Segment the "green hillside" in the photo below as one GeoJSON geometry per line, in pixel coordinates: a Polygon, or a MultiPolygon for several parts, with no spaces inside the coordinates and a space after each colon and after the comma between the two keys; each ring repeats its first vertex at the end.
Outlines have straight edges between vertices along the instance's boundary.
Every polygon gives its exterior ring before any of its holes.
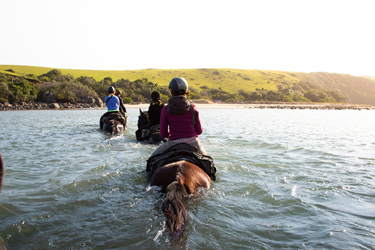
{"type": "MultiPolygon", "coordinates": [[[[171,79],[178,76],[183,77],[187,80],[190,86],[198,88],[204,87],[213,88],[218,88],[230,92],[236,92],[239,90],[243,90],[247,92],[253,91],[257,88],[263,88],[269,90],[277,90],[276,85],[282,82],[298,82],[298,78],[295,77],[286,72],[251,70],[229,69],[181,69],[169,70],[155,69],[133,70],[117,71],[95,70],[57,69],[64,74],[71,74],[76,78],[82,76],[90,76],[99,81],[107,77],[111,77],[115,81],[122,78],[133,81],[139,79],[146,78],[153,82],[166,87],[171,79]]],[[[0,70],[6,70],[11,69],[16,73],[24,76],[31,74],[38,76],[46,73],[54,68],[26,66],[4,65],[0,65],[0,70]]]]}
{"type": "MultiPolygon", "coordinates": [[[[375,80],[373,79],[348,75],[321,72],[309,73],[277,71],[257,70],[227,69],[170,69],[172,70],[162,69],[126,70],[122,71],[59,69],[64,74],[69,74],[77,78],[81,76],[93,77],[97,82],[109,77],[114,81],[124,78],[132,81],[145,78],[157,85],[162,86],[167,86],[171,78],[179,76],[184,77],[188,82],[190,87],[196,88],[197,90],[214,89],[219,89],[231,93],[239,93],[239,91],[250,93],[257,91],[261,94],[260,90],[275,91],[281,92],[285,95],[292,95],[304,89],[304,86],[315,86],[324,90],[336,92],[346,98],[346,102],[364,104],[370,104],[375,105],[375,80]]],[[[52,70],[52,68],[28,66],[6,65],[0,65],[0,72],[11,69],[14,74],[22,76],[39,76],[52,70]]],[[[294,100],[290,99],[290,101],[300,101],[294,100]]],[[[289,100],[284,98],[287,102],[289,100]]]]}

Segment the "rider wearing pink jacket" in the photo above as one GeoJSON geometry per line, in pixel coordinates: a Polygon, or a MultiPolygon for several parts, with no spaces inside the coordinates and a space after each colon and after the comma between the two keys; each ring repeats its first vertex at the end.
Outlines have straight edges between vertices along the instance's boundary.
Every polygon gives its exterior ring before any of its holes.
{"type": "Polygon", "coordinates": [[[196,147],[202,155],[208,155],[198,139],[198,135],[202,134],[202,129],[199,117],[199,113],[195,105],[188,100],[186,96],[188,93],[188,83],[184,78],[176,77],[171,80],[169,84],[169,88],[172,94],[167,106],[165,106],[162,110],[160,118],[160,135],[164,138],[168,138],[169,141],[159,146],[150,157],[162,153],[169,148],[179,143],[187,143],[196,147]]]}

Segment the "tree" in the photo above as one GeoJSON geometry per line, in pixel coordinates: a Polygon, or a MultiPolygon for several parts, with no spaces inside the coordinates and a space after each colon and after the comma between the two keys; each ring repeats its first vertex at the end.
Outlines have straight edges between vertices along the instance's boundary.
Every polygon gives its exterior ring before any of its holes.
{"type": "Polygon", "coordinates": [[[38,77],[39,80],[44,81],[47,79],[49,80],[47,81],[54,81],[61,82],[74,81],[74,77],[71,74],[63,75],[60,70],[54,69],[38,77]]]}
{"type": "Polygon", "coordinates": [[[76,77],[75,81],[79,82],[86,86],[91,87],[97,84],[97,81],[92,77],[85,76],[81,76],[77,78],[76,77]]]}

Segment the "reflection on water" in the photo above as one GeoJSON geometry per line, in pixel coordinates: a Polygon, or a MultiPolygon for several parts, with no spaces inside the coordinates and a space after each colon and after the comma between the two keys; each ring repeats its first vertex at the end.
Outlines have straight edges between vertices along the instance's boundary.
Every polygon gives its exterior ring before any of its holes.
{"type": "Polygon", "coordinates": [[[112,137],[98,131],[98,121],[104,110],[28,111],[0,112],[0,151],[4,158],[5,173],[0,212],[0,235],[8,249],[237,249],[370,249],[375,248],[373,237],[375,205],[373,187],[375,176],[375,111],[370,111],[225,109],[200,109],[200,115],[203,128],[202,143],[215,162],[217,169],[217,180],[210,190],[201,190],[198,194],[184,200],[189,213],[187,229],[184,236],[176,245],[171,245],[166,232],[165,219],[161,209],[162,195],[157,189],[149,187],[145,174],[146,160],[156,147],[135,142],[138,109],[129,108],[128,130],[122,136],[112,137]]]}

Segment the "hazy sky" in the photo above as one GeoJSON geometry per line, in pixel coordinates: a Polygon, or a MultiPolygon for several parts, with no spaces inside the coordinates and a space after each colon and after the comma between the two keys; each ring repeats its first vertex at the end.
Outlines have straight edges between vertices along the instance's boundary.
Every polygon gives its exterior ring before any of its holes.
{"type": "Polygon", "coordinates": [[[230,68],[313,72],[320,71],[375,76],[375,12],[375,0],[194,0],[63,0],[0,0],[0,64],[28,65],[58,68],[82,69],[120,70],[154,68],[166,69],[207,68],[230,68]]]}

